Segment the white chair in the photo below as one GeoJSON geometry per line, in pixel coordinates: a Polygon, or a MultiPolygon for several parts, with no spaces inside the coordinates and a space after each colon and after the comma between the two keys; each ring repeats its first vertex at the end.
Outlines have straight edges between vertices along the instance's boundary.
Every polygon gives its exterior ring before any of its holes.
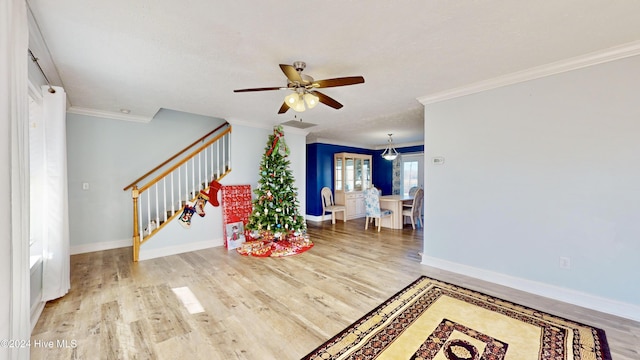
{"type": "Polygon", "coordinates": [[[419,188],[415,193],[412,205],[410,208],[406,209],[402,212],[403,217],[407,216],[411,218],[412,229],[415,229],[416,220],[417,218],[421,228],[423,227],[422,218],[422,210],[424,193],[423,189],[419,188]]]}
{"type": "MultiPolygon", "coordinates": [[[[407,194],[411,197],[415,197],[415,195],[416,191],[421,187],[416,186],[412,186],[407,194]]],[[[402,205],[406,208],[410,208],[413,206],[413,202],[411,203],[410,203],[407,202],[402,205]]]]}
{"type": "Polygon", "coordinates": [[[375,219],[377,227],[379,233],[381,226],[381,218],[387,216],[391,216],[391,223],[393,223],[393,211],[386,209],[380,209],[380,202],[379,198],[380,194],[378,190],[374,187],[364,190],[365,210],[366,214],[365,223],[365,229],[367,231],[370,220],[375,219]]]}
{"type": "Polygon", "coordinates": [[[346,207],[343,205],[336,205],[334,202],[333,195],[331,189],[327,187],[323,187],[321,190],[322,204],[322,221],[324,221],[324,217],[326,212],[330,212],[331,214],[332,224],[335,224],[335,212],[343,212],[343,218],[346,223],[346,207]]]}

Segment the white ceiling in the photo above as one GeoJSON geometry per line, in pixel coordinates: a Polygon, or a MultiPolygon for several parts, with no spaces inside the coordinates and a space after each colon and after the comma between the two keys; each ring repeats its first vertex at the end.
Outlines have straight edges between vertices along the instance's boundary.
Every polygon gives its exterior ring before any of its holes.
{"type": "Polygon", "coordinates": [[[130,109],[133,116],[152,117],[161,107],[263,126],[276,124],[296,118],[319,125],[310,129],[310,137],[375,147],[386,143],[388,133],[393,133],[395,143],[421,142],[424,138],[423,107],[416,99],[531,68],[637,41],[640,37],[640,1],[634,0],[480,0],[320,1],[262,0],[258,1],[170,0],[27,0],[52,57],[73,108],[119,113],[120,109],[130,109]],[[286,79],[277,64],[291,64],[298,59],[307,62],[305,73],[317,79],[363,75],[365,84],[323,89],[324,93],[345,105],[339,111],[323,105],[302,113],[276,114],[288,90],[245,93],[233,93],[240,88],[286,86],[286,79]]]}

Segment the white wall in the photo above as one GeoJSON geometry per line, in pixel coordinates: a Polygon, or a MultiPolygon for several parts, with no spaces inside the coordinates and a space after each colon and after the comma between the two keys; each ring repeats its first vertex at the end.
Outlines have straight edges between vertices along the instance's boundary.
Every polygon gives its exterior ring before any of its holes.
{"type": "Polygon", "coordinates": [[[130,191],[123,191],[124,187],[149,170],[216,127],[225,120],[168,110],[161,110],[150,123],[139,123],[67,113],[67,141],[70,231],[71,253],[77,253],[121,246],[130,246],[132,234],[132,203],[130,191]],[[89,190],[83,190],[81,185],[85,182],[89,184],[89,190]]]}
{"type": "Polygon", "coordinates": [[[425,109],[425,143],[426,171],[424,263],[451,269],[530,290],[631,318],[640,319],[640,179],[640,76],[640,56],[628,58],[428,105],[425,109]],[[559,257],[570,258],[570,269],[559,268],[559,257]],[[432,165],[430,159],[435,156],[445,157],[444,165],[432,165]]]}

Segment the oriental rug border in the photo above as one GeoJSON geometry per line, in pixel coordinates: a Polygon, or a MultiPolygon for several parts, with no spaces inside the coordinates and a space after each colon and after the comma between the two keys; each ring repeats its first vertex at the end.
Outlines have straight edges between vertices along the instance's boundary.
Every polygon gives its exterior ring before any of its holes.
{"type": "Polygon", "coordinates": [[[603,330],[478,292],[427,277],[422,276],[307,355],[302,360],[353,359],[399,358],[410,359],[432,359],[437,358],[455,360],[467,359],[472,360],[486,359],[491,360],[514,358],[611,360],[610,350],[603,330]],[[517,335],[492,330],[503,326],[503,320],[520,326],[535,334],[525,339],[517,339],[517,335]],[[461,304],[466,311],[442,315],[441,304],[461,304]],[[466,321],[466,317],[473,318],[476,313],[490,314],[489,321],[466,321]],[[522,354],[522,343],[534,343],[534,349],[522,354]],[[396,352],[399,347],[404,346],[402,355],[396,352]],[[414,338],[410,342],[405,341],[410,335],[414,338]],[[503,337],[498,338],[493,333],[503,337]]]}

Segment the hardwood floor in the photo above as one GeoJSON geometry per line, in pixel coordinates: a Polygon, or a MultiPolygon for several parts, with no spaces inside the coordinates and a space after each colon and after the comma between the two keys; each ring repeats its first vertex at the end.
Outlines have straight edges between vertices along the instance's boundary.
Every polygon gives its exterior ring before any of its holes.
{"type": "Polygon", "coordinates": [[[617,360],[640,360],[640,323],[596,312],[421,265],[422,231],[407,227],[403,230],[364,231],[364,221],[360,219],[332,225],[329,220],[321,224],[309,223],[309,233],[316,246],[304,254],[283,258],[254,258],[240,256],[223,248],[217,248],[133,263],[130,248],[76,255],[71,258],[71,291],[64,297],[47,304],[32,334],[32,359],[299,359],[420,276],[427,275],[604,329],[607,335],[613,358],[617,360]],[[206,311],[191,315],[171,290],[178,287],[189,287],[206,311]]]}

